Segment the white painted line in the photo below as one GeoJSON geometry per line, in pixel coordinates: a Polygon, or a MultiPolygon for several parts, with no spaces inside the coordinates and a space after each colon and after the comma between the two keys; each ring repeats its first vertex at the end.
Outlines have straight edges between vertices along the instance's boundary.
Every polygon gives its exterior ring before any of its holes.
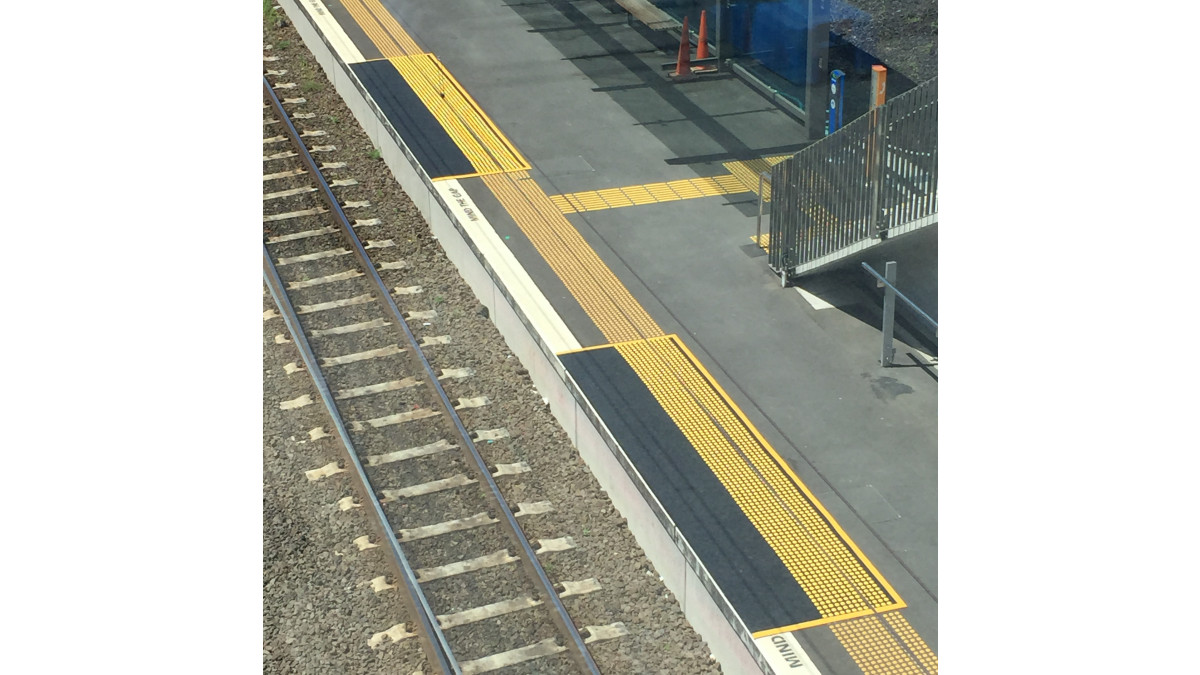
{"type": "Polygon", "coordinates": [[[796,287],[796,291],[816,310],[820,310],[833,308],[834,306],[801,288],[796,287]]]}
{"type": "Polygon", "coordinates": [[[394,287],[393,292],[398,295],[402,295],[419,294],[423,292],[422,286],[416,285],[417,286],[403,287],[394,287]]]}
{"type": "MultiPolygon", "coordinates": [[[[407,269],[408,265],[402,260],[398,261],[380,262],[378,267],[378,271],[407,269]]],[[[363,222],[362,224],[368,224],[372,225],[379,224],[378,222],[363,222]]],[[[371,219],[375,221],[379,219],[371,219]]]]}
{"type": "Polygon", "coordinates": [[[280,159],[284,159],[297,156],[298,155],[294,152],[289,151],[262,157],[264,162],[274,160],[280,159]]]}
{"type": "Polygon", "coordinates": [[[300,0],[316,25],[319,31],[333,48],[338,57],[347,64],[363,62],[365,59],[334,17],[330,13],[324,3],[320,0],[300,0]]]}
{"type": "Polygon", "coordinates": [[[421,348],[430,346],[451,344],[452,339],[450,335],[437,336],[423,337],[420,343],[421,348]]]}
{"type": "Polygon", "coordinates": [[[537,286],[496,232],[456,178],[434,182],[434,187],[450,207],[452,212],[522,311],[532,324],[535,331],[545,341],[552,352],[558,353],[580,349],[580,344],[537,286]]]}

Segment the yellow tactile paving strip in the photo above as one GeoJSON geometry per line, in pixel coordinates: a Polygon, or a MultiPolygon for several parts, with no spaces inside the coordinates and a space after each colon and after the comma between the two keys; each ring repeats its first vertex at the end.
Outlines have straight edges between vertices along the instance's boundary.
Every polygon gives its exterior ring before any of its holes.
{"type": "Polygon", "coordinates": [[[664,335],[662,330],[558,209],[526,171],[516,173],[484,175],[482,179],[540,254],[610,343],[664,335]]]}
{"type": "Polygon", "coordinates": [[[471,162],[479,174],[526,170],[530,168],[527,162],[433,54],[419,54],[411,56],[391,57],[390,61],[471,162]]]}
{"type": "Polygon", "coordinates": [[[818,621],[761,632],[756,637],[903,606],[889,586],[802,483],[786,467],[677,337],[671,336],[613,345],[624,357],[805,591],[823,617],[818,621]]]}
{"type": "Polygon", "coordinates": [[[936,675],[938,671],[938,658],[899,612],[888,612],[880,615],[872,615],[831,624],[830,628],[865,675],[936,675]]]}
{"type": "Polygon", "coordinates": [[[561,212],[566,214],[688,199],[741,193],[748,191],[744,184],[734,175],[687,179],[557,195],[551,197],[552,201],[561,212]]]}
{"type": "MultiPolygon", "coordinates": [[[[747,190],[758,194],[760,174],[764,172],[770,173],[772,167],[786,159],[792,155],[778,155],[755,159],[722,163],[723,166],[745,186],[747,190]]],[[[763,201],[770,201],[770,180],[763,180],[763,201]]]]}
{"type": "Polygon", "coordinates": [[[434,54],[425,53],[377,0],[343,0],[343,5],[379,50],[397,70],[476,169],[475,175],[516,170],[529,170],[529,164],[457,81],[434,54]]]}
{"type": "Polygon", "coordinates": [[[424,53],[417,44],[382,5],[378,0],[339,0],[372,42],[385,58],[392,58],[424,53]]]}

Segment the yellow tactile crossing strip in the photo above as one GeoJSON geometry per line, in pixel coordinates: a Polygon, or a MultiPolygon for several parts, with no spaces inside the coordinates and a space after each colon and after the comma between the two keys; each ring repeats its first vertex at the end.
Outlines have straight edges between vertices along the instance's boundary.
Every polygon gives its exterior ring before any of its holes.
{"type": "Polygon", "coordinates": [[[685,179],[592,191],[586,191],[552,196],[551,200],[560,211],[566,214],[688,199],[742,193],[748,191],[745,185],[734,175],[685,179]]]}
{"type": "Polygon", "coordinates": [[[938,661],[937,657],[900,613],[895,611],[872,615],[831,624],[830,628],[865,675],[936,675],[938,671],[938,661]],[[907,649],[896,640],[897,633],[907,649]],[[886,619],[892,630],[883,624],[886,619]]]}
{"type": "MultiPolygon", "coordinates": [[[[730,174],[720,176],[696,178],[562,194],[550,198],[563,214],[567,214],[697,198],[751,192],[757,194],[759,189],[759,173],[786,159],[790,155],[779,155],[759,159],[724,163],[730,174]]],[[[770,201],[770,182],[764,184],[763,193],[764,201],[770,201]]]]}
{"type": "Polygon", "coordinates": [[[763,632],[755,637],[904,606],[893,591],[802,483],[782,470],[785,465],[753,429],[676,335],[613,345],[628,362],[771,547],[821,613],[822,620],[763,632]]]}
{"type": "Polygon", "coordinates": [[[618,279],[530,176],[527,171],[504,174],[483,175],[482,179],[533,245],[604,335],[608,342],[619,342],[663,335],[663,331],[618,279]]]}
{"type": "MultiPolygon", "coordinates": [[[[764,172],[769,173],[772,167],[786,159],[792,155],[777,155],[757,159],[729,162],[723,163],[723,166],[752,192],[758,194],[760,174],[764,172]]],[[[763,184],[763,201],[770,201],[771,194],[769,180],[765,180],[763,184]]]]}

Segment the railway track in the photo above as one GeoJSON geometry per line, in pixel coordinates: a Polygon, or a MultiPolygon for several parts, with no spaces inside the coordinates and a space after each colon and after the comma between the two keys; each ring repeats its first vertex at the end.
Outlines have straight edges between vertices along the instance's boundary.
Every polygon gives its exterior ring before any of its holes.
{"type": "Polygon", "coordinates": [[[332,435],[342,443],[344,457],[307,473],[310,480],[328,480],[345,473],[356,489],[337,503],[342,510],[363,509],[377,530],[353,541],[360,550],[382,546],[389,553],[394,570],[371,581],[377,592],[403,592],[408,615],[375,633],[370,642],[375,649],[403,640],[420,640],[427,663],[425,672],[481,673],[506,668],[555,673],[598,673],[587,645],[626,634],[623,622],[578,628],[566,609],[572,598],[602,590],[595,578],[551,579],[539,558],[571,555],[575,545],[570,533],[528,541],[519,522],[554,518],[555,505],[548,501],[507,503],[500,486],[531,471],[526,463],[488,464],[475,443],[510,443],[507,428],[473,426],[490,401],[479,394],[471,367],[437,366],[438,350],[454,340],[437,332],[437,312],[421,299],[423,288],[405,283],[405,262],[393,258],[394,241],[371,239],[370,202],[340,199],[339,192],[357,185],[352,177],[340,175],[346,165],[315,159],[331,149],[295,88],[269,79],[287,74],[269,70],[264,78],[264,280],[278,306],[263,319],[282,319],[301,357],[289,370],[307,372],[319,393],[279,402],[281,410],[324,405],[330,422],[309,432],[310,440],[332,435]]]}

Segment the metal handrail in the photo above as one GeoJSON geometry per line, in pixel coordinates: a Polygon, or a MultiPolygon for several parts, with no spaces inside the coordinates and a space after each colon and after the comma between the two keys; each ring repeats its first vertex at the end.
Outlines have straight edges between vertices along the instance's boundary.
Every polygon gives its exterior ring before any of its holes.
{"type": "Polygon", "coordinates": [[[320,187],[319,194],[334,213],[339,227],[348,240],[386,310],[400,327],[412,348],[411,352],[418,360],[438,398],[444,412],[453,423],[465,447],[470,454],[481,479],[490,489],[489,498],[503,517],[501,522],[520,547],[527,570],[532,571],[548,603],[554,609],[552,616],[561,631],[568,636],[574,652],[573,656],[586,671],[595,675],[601,674],[584,641],[539,561],[535,552],[519,525],[511,509],[503,498],[491,473],[431,366],[421,350],[419,343],[387,289],[328,184],[279,103],[268,81],[264,75],[264,89],[276,104],[302,160],[318,181],[320,187]]]}
{"type": "Polygon", "coordinates": [[[935,330],[935,337],[937,337],[938,323],[918,306],[908,298],[891,283],[865,262],[860,265],[881,283],[895,293],[895,296],[904,302],[918,314],[922,318],[932,325],[935,330]]]}
{"type": "Polygon", "coordinates": [[[937,151],[938,81],[936,77],[847,123],[839,130],[815,142],[772,168],[768,263],[773,270],[785,275],[801,273],[801,268],[867,240],[887,238],[895,229],[936,218],[938,208],[937,151]]]}

